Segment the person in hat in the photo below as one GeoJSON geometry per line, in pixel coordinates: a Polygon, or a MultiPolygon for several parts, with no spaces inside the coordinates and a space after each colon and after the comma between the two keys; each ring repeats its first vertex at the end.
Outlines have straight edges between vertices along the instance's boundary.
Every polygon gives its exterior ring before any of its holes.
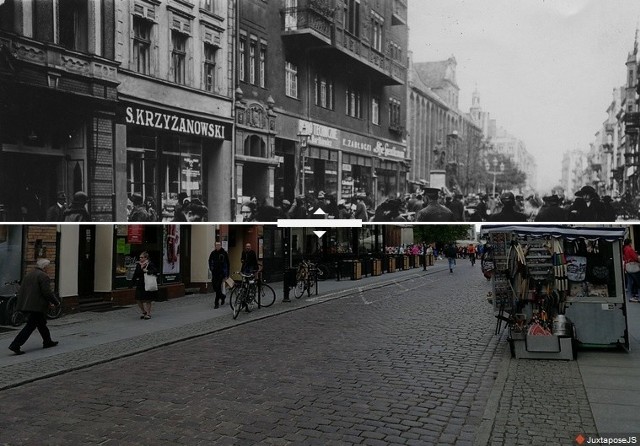
{"type": "Polygon", "coordinates": [[[368,221],[369,218],[365,201],[366,196],[359,193],[356,197],[356,208],[354,212],[354,218],[359,219],[363,221],[368,221]]]}
{"type": "Polygon", "coordinates": [[[568,212],[561,205],[561,198],[554,194],[552,195],[543,197],[544,204],[540,209],[535,218],[535,222],[566,222],[568,219],[568,212]]]}
{"type": "Polygon", "coordinates": [[[60,222],[64,221],[64,213],[67,209],[66,204],[66,194],[63,192],[57,192],[56,203],[48,208],[45,217],[47,222],[60,222]]]}
{"type": "Polygon", "coordinates": [[[90,216],[86,208],[87,203],[89,202],[89,197],[84,191],[79,191],[74,193],[72,200],[71,206],[64,213],[64,222],[86,222],[91,221],[90,216]]]}
{"type": "Polygon", "coordinates": [[[576,208],[575,221],[586,222],[594,222],[605,221],[605,211],[597,193],[593,187],[585,184],[575,195],[583,200],[583,204],[578,208],[576,208]]]}
{"type": "Polygon", "coordinates": [[[463,195],[456,192],[451,198],[451,200],[447,206],[452,212],[454,216],[456,222],[464,222],[464,205],[461,200],[463,195]]]}
{"type": "Polygon", "coordinates": [[[177,197],[177,202],[174,208],[174,215],[173,222],[187,222],[186,213],[186,209],[190,202],[188,196],[185,192],[180,192],[177,197]]]}
{"type": "Polygon", "coordinates": [[[146,209],[143,202],[143,198],[140,194],[132,193],[129,198],[133,206],[128,218],[128,222],[146,222],[150,221],[149,214],[146,209]]]}
{"type": "Polygon", "coordinates": [[[36,328],[41,335],[43,342],[43,348],[49,348],[58,345],[58,342],[52,340],[47,324],[47,320],[46,313],[49,306],[58,306],[60,303],[51,289],[51,281],[46,271],[51,262],[47,259],[41,258],[36,261],[36,267],[26,275],[22,281],[17,300],[17,305],[16,309],[26,314],[27,318],[26,324],[11,343],[9,349],[17,355],[25,353],[21,348],[29,338],[36,328]]]}
{"type": "Polygon", "coordinates": [[[155,199],[151,196],[146,196],[144,200],[145,209],[149,215],[149,220],[147,221],[154,222],[158,221],[158,216],[156,203],[155,199]]]}
{"type": "Polygon", "coordinates": [[[428,204],[416,213],[415,220],[419,222],[455,222],[455,217],[452,211],[438,202],[440,189],[436,188],[426,188],[424,191],[424,196],[428,198],[428,204]]]}
{"type": "Polygon", "coordinates": [[[514,194],[511,192],[505,192],[500,197],[500,201],[503,207],[500,212],[492,215],[489,219],[489,221],[496,222],[525,222],[528,220],[526,215],[518,211],[515,206],[517,206],[514,194]]]}
{"type": "Polygon", "coordinates": [[[341,219],[350,219],[354,218],[353,214],[345,199],[342,199],[338,201],[338,218],[341,219]]]}

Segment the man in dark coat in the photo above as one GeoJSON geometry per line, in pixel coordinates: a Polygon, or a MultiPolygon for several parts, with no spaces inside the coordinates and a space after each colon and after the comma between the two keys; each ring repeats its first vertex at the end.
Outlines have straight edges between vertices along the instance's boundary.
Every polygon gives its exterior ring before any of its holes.
{"type": "Polygon", "coordinates": [[[579,191],[575,193],[576,197],[581,197],[585,204],[577,210],[576,221],[585,222],[594,222],[605,221],[605,215],[606,213],[602,203],[600,200],[598,195],[592,186],[584,185],[579,191]]]}
{"type": "Polygon", "coordinates": [[[516,211],[516,202],[514,194],[510,192],[505,192],[500,196],[500,200],[503,206],[502,210],[498,213],[492,215],[489,219],[489,221],[496,222],[526,222],[528,219],[526,214],[516,211]]]}
{"type": "Polygon", "coordinates": [[[151,221],[150,216],[145,205],[144,206],[143,198],[140,194],[134,193],[129,198],[133,205],[133,208],[130,213],[128,217],[128,222],[147,222],[151,221]]]}
{"type": "Polygon", "coordinates": [[[208,260],[209,268],[212,278],[212,288],[215,293],[214,308],[218,309],[220,304],[224,305],[225,301],[225,296],[222,291],[223,283],[224,280],[229,277],[230,264],[228,254],[222,247],[221,242],[215,241],[214,250],[211,252],[208,260]]]}
{"type": "Polygon", "coordinates": [[[35,329],[37,328],[43,340],[43,348],[49,348],[58,345],[58,342],[52,340],[47,324],[46,312],[50,305],[57,306],[60,304],[52,290],[50,285],[51,281],[45,269],[51,264],[48,259],[41,258],[37,260],[35,269],[28,273],[23,280],[19,292],[17,302],[17,310],[26,314],[27,320],[26,324],[18,334],[8,348],[17,355],[25,353],[20,348],[28,339],[35,329]]]}
{"type": "Polygon", "coordinates": [[[568,212],[561,205],[561,201],[560,197],[554,194],[554,195],[543,197],[544,205],[540,209],[535,218],[535,222],[563,222],[568,221],[568,212]]]}
{"type": "Polygon", "coordinates": [[[48,208],[46,214],[45,221],[50,222],[64,222],[64,213],[66,210],[66,196],[64,192],[58,192],[56,200],[56,203],[48,208]]]}
{"type": "Polygon", "coordinates": [[[455,220],[454,214],[446,207],[437,202],[438,200],[440,189],[436,188],[426,188],[423,193],[429,200],[428,205],[416,213],[416,217],[415,220],[419,222],[454,222],[455,220]]]}
{"type": "Polygon", "coordinates": [[[246,249],[242,252],[241,259],[242,268],[241,266],[241,272],[245,274],[253,274],[259,270],[259,266],[257,257],[256,253],[252,248],[251,243],[246,243],[245,248],[246,249]]]}
{"type": "Polygon", "coordinates": [[[451,210],[454,215],[455,221],[460,222],[464,222],[464,205],[461,200],[462,196],[461,194],[456,193],[452,198],[451,202],[446,206],[451,210]]]}
{"type": "Polygon", "coordinates": [[[69,209],[64,212],[64,222],[86,222],[91,221],[90,216],[86,208],[87,203],[89,202],[89,198],[87,194],[83,191],[79,191],[74,193],[71,205],[69,209]]]}

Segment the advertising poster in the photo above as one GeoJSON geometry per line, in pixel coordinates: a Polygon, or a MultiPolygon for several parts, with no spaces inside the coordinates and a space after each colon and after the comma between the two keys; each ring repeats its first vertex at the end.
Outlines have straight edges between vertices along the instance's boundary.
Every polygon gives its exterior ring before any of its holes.
{"type": "Polygon", "coordinates": [[[165,225],[163,229],[163,270],[164,282],[173,282],[179,280],[180,266],[180,225],[165,225]]]}
{"type": "Polygon", "coordinates": [[[127,239],[129,244],[142,244],[144,239],[144,225],[128,225],[127,239]]]}

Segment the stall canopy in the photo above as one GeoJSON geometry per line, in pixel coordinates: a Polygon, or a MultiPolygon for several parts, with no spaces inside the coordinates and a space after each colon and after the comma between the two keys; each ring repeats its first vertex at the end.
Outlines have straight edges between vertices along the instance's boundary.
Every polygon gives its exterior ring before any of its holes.
{"type": "Polygon", "coordinates": [[[483,225],[481,228],[481,234],[500,233],[514,233],[520,235],[525,235],[535,237],[545,237],[550,236],[558,238],[562,237],[570,240],[581,238],[591,240],[602,239],[611,242],[621,240],[625,237],[626,229],[622,227],[571,227],[556,225],[558,226],[518,225],[491,225],[487,226],[483,225]]]}

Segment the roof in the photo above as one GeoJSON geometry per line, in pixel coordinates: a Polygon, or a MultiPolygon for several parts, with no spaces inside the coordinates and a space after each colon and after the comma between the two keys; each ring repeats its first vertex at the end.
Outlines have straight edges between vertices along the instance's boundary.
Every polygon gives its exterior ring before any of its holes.
{"type": "Polygon", "coordinates": [[[420,92],[424,96],[429,98],[440,105],[444,108],[449,109],[450,107],[445,101],[432,90],[430,86],[425,83],[420,77],[419,73],[415,69],[414,65],[411,65],[409,73],[409,78],[411,83],[411,87],[420,92]]]}
{"type": "Polygon", "coordinates": [[[453,76],[447,76],[447,70],[453,63],[454,67],[456,63],[454,56],[448,59],[443,61],[426,62],[416,63],[413,64],[416,72],[423,83],[432,88],[439,88],[444,87],[449,83],[458,88],[455,77],[455,70],[453,76]]]}
{"type": "Polygon", "coordinates": [[[623,227],[569,227],[561,225],[554,226],[526,225],[491,225],[487,226],[483,225],[481,229],[481,233],[514,233],[520,235],[529,235],[535,237],[541,237],[550,236],[558,238],[563,237],[572,240],[581,238],[590,240],[601,239],[608,241],[614,241],[623,239],[627,230],[623,227]]]}

